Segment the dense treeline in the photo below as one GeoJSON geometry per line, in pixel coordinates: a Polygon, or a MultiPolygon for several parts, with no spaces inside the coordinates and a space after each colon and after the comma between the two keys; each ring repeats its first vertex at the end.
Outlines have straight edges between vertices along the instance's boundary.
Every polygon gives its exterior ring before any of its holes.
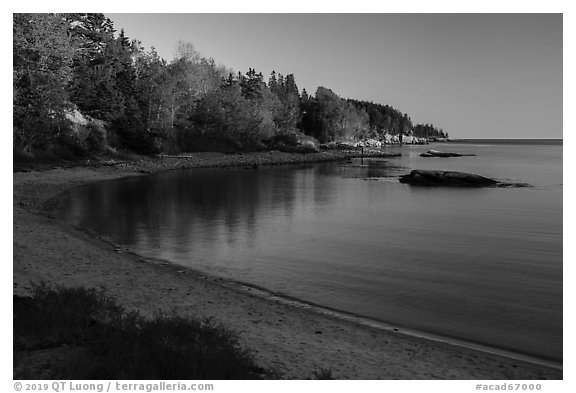
{"type": "Polygon", "coordinates": [[[447,134],[431,125],[428,124],[424,125],[421,124],[413,125],[409,116],[390,106],[371,102],[354,100],[349,100],[356,108],[365,112],[368,116],[368,124],[371,131],[372,137],[381,138],[383,134],[388,133],[395,135],[402,133],[405,134],[411,133],[414,137],[426,137],[447,138],[447,134]]]}
{"type": "Polygon", "coordinates": [[[443,137],[447,135],[430,125],[412,125],[410,118],[392,107],[369,102],[343,99],[327,88],[320,86],[312,97],[304,90],[300,93],[293,74],[282,75],[273,71],[266,82],[262,73],[250,68],[246,73],[236,73],[199,54],[190,43],[179,42],[174,60],[168,62],[160,57],[153,48],[147,50],[136,40],[130,40],[123,31],[117,33],[111,20],[100,14],[13,14],[14,150],[25,153],[42,152],[80,156],[93,152],[120,149],[146,154],[166,152],[209,150],[254,150],[274,148],[315,149],[314,141],[356,140],[368,138],[381,138],[383,134],[412,133],[416,136],[443,137]]]}
{"type": "Polygon", "coordinates": [[[438,129],[430,124],[418,124],[412,127],[412,131],[413,135],[417,137],[428,138],[432,139],[439,138],[448,138],[448,134],[445,133],[442,129],[438,129]]]}

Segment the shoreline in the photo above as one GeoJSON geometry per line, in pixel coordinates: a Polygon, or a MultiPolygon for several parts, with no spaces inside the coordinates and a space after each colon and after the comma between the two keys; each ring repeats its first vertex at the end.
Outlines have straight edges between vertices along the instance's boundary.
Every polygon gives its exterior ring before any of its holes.
{"type": "MultiPolygon", "coordinates": [[[[213,280],[223,286],[248,295],[255,296],[270,302],[276,302],[297,308],[308,310],[325,316],[375,329],[442,343],[455,347],[459,347],[500,356],[511,359],[551,368],[561,371],[563,370],[563,363],[558,360],[540,357],[529,353],[524,353],[505,348],[493,346],[486,344],[411,328],[359,314],[334,308],[302,299],[279,292],[251,283],[220,276],[183,265],[177,264],[166,259],[144,256],[129,249],[125,249],[92,231],[82,227],[71,226],[76,230],[105,243],[115,251],[152,264],[160,265],[166,268],[176,271],[180,274],[188,274],[196,279],[213,280]]],[[[52,204],[51,209],[54,208],[56,204],[52,204]]]]}
{"type": "Polygon", "coordinates": [[[436,340],[407,329],[394,330],[360,323],[356,315],[348,321],[320,310],[339,312],[304,302],[298,308],[298,301],[255,286],[211,276],[164,261],[153,261],[123,250],[119,250],[99,237],[55,220],[48,214],[60,194],[83,184],[172,169],[222,166],[267,165],[325,161],[350,158],[353,154],[336,154],[295,155],[287,153],[250,153],[239,157],[214,153],[201,153],[185,157],[153,159],[102,165],[14,173],[14,293],[26,294],[26,285],[31,279],[38,278],[65,285],[102,286],[126,306],[148,313],[164,308],[187,312],[195,316],[206,315],[240,331],[247,347],[258,348],[256,358],[267,366],[276,367],[289,378],[304,378],[307,374],[301,371],[313,367],[331,368],[337,379],[373,379],[378,378],[413,379],[562,379],[561,368],[529,362],[525,359],[513,358],[467,346],[457,346],[440,338],[436,340]],[[114,286],[112,273],[125,275],[128,280],[114,286]],[[152,287],[148,288],[133,274],[137,269],[152,287]],[[82,256],[82,265],[72,264],[74,256],[82,256]],[[167,291],[176,304],[163,298],[167,291]],[[194,291],[197,299],[186,299],[194,291]],[[154,294],[145,294],[149,288],[154,294]],[[165,284],[175,288],[164,288],[165,284]],[[152,307],[161,303],[163,307],[152,307]]]}
{"type": "MultiPolygon", "coordinates": [[[[108,244],[117,251],[154,264],[158,264],[171,269],[176,270],[180,273],[187,273],[197,278],[217,281],[220,285],[273,302],[281,303],[286,305],[311,311],[328,317],[350,322],[375,329],[391,332],[400,335],[404,335],[447,344],[455,347],[459,347],[496,355],[537,365],[563,370],[562,362],[525,353],[458,338],[406,327],[390,322],[376,319],[363,315],[330,307],[292,296],[250,283],[223,277],[182,265],[177,264],[165,259],[148,257],[139,254],[128,249],[123,250],[117,245],[104,239],[99,239],[108,244]]],[[[80,227],[74,228],[91,236],[99,236],[95,233],[80,227]]]]}

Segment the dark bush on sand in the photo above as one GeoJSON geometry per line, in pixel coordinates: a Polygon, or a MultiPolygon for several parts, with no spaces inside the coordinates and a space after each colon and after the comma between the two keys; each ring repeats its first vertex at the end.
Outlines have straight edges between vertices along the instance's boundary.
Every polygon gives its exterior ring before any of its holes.
{"type": "MultiPolygon", "coordinates": [[[[257,379],[273,377],[271,373],[257,366],[251,351],[240,347],[236,333],[210,320],[200,321],[190,318],[174,315],[146,318],[134,312],[127,312],[101,291],[93,289],[59,287],[52,289],[44,285],[35,285],[32,298],[14,297],[14,352],[54,348],[83,348],[83,351],[71,352],[72,357],[63,362],[52,377],[62,379],[257,379]]],[[[15,378],[23,375],[17,375],[18,365],[15,360],[15,378]]]]}

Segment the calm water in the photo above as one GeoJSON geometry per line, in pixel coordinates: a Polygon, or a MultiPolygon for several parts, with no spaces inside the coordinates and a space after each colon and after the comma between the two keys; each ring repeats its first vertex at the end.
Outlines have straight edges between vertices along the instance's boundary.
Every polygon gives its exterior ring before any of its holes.
{"type": "Polygon", "coordinates": [[[561,361],[562,357],[562,144],[499,144],[488,141],[394,148],[404,154],[399,158],[254,169],[210,169],[179,171],[90,185],[68,196],[58,214],[66,221],[94,230],[143,255],[161,258],[206,272],[255,284],[309,301],[405,327],[463,339],[561,361]],[[420,188],[398,183],[398,176],[416,168],[466,171],[507,181],[530,183],[535,187],[510,189],[464,189],[420,188]],[[418,155],[428,149],[478,154],[474,157],[448,158],[423,158],[418,155]]]}

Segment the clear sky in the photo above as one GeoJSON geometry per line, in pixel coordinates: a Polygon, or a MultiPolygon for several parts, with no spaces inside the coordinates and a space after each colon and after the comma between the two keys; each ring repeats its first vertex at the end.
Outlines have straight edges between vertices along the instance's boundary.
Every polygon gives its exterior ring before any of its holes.
{"type": "Polygon", "coordinates": [[[341,97],[368,100],[390,105],[409,114],[414,122],[432,123],[448,132],[452,138],[562,138],[562,14],[107,14],[117,29],[124,28],[128,37],[139,39],[146,48],[154,46],[161,56],[168,60],[172,59],[177,40],[191,41],[201,54],[237,71],[246,71],[251,66],[267,76],[272,70],[285,74],[294,73],[298,86],[313,94],[318,86],[328,87],[341,97]]]}

